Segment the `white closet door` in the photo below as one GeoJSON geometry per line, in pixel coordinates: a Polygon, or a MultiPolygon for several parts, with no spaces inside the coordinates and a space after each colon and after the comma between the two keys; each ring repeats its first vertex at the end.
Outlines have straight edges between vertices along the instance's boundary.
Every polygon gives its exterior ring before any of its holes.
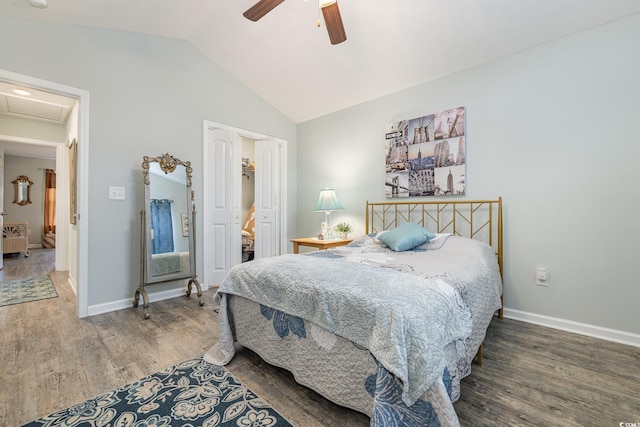
{"type": "Polygon", "coordinates": [[[211,167],[206,173],[207,179],[206,194],[204,198],[207,202],[206,207],[207,211],[208,233],[208,246],[205,252],[205,278],[207,286],[216,286],[220,284],[230,268],[241,261],[241,212],[240,197],[241,193],[240,182],[237,178],[241,176],[241,141],[233,132],[221,129],[209,129],[207,151],[208,159],[204,162],[211,167]]]}
{"type": "Polygon", "coordinates": [[[255,222],[255,258],[264,258],[280,254],[280,217],[278,206],[280,194],[281,171],[279,146],[277,142],[272,140],[260,140],[255,143],[256,168],[255,179],[255,205],[256,209],[255,222]]]}
{"type": "Polygon", "coordinates": [[[203,229],[204,247],[204,282],[206,286],[216,286],[220,284],[230,269],[242,261],[242,176],[242,137],[255,141],[255,160],[256,164],[255,179],[255,232],[254,253],[255,259],[279,255],[286,249],[286,201],[282,196],[286,191],[286,170],[281,170],[286,163],[286,141],[204,121],[204,225],[203,229]]]}

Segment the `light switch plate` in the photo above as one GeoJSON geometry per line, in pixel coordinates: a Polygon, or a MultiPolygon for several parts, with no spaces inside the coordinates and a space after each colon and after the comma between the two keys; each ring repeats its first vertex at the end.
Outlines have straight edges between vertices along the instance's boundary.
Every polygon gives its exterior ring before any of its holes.
{"type": "Polygon", "coordinates": [[[125,188],[123,187],[109,187],[109,199],[116,200],[125,200],[125,188]]]}
{"type": "Polygon", "coordinates": [[[537,268],[536,271],[536,284],[538,285],[545,286],[549,286],[549,277],[548,272],[546,268],[537,268]]]}

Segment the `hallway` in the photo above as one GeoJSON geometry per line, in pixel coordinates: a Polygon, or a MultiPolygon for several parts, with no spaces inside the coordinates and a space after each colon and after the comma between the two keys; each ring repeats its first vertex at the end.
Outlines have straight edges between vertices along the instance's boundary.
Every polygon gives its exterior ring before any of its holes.
{"type": "Polygon", "coordinates": [[[55,249],[38,248],[30,249],[30,256],[26,257],[22,254],[5,254],[3,257],[4,268],[0,272],[0,281],[30,278],[48,274],[54,272],[55,266],[55,249]]]}

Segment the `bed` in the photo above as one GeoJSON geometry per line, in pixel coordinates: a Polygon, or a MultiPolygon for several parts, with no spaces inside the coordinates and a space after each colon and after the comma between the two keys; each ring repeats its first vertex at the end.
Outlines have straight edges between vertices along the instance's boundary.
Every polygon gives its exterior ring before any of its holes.
{"type": "Polygon", "coordinates": [[[251,349],[267,362],[291,371],[299,383],[313,389],[333,402],[369,415],[372,425],[459,426],[453,403],[460,397],[460,380],[469,374],[474,357],[480,364],[482,358],[481,345],[493,315],[502,316],[502,198],[494,200],[366,203],[366,234],[343,247],[297,255],[291,254],[256,260],[233,267],[213,298],[220,304],[219,341],[205,355],[205,360],[223,366],[233,358],[238,344],[251,349]]]}

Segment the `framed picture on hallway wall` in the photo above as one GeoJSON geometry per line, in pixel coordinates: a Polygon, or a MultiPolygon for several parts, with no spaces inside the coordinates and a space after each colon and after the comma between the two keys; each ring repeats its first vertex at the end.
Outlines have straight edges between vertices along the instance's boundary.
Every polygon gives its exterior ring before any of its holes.
{"type": "Polygon", "coordinates": [[[464,195],[466,191],[466,144],[465,107],[459,107],[416,118],[391,123],[385,136],[386,148],[385,197],[412,197],[435,196],[464,195]]]}
{"type": "Polygon", "coordinates": [[[69,181],[70,195],[70,224],[77,224],[77,142],[74,138],[69,145],[69,171],[70,177],[69,181]]]}

